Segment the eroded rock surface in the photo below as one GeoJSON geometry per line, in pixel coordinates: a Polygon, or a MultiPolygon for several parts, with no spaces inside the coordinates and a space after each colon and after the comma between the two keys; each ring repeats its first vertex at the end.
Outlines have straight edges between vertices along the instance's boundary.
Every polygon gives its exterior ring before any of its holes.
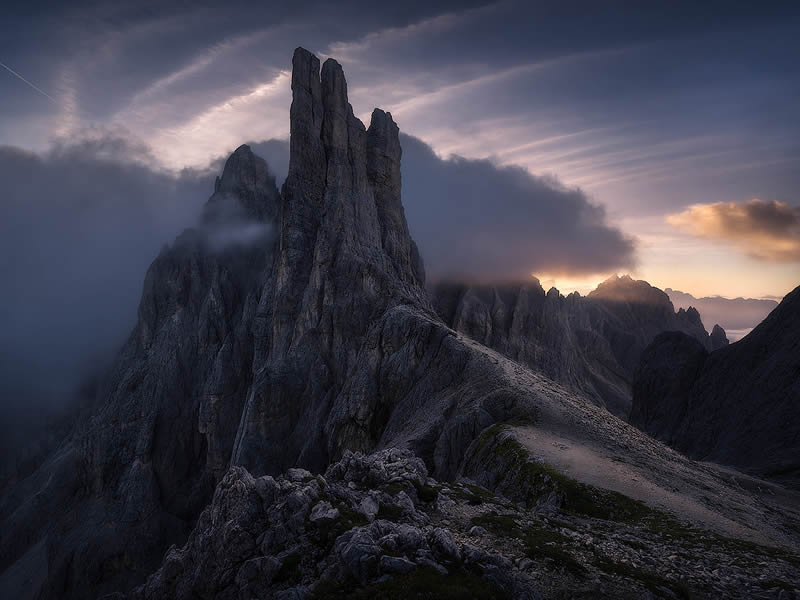
{"type": "Polygon", "coordinates": [[[424,462],[407,451],[388,449],[368,456],[348,452],[321,476],[295,469],[282,476],[255,478],[239,466],[227,472],[184,547],[168,549],[161,567],[127,598],[143,600],[245,598],[397,598],[409,596],[514,599],[578,597],[641,598],[653,594],[659,597],[731,597],[741,593],[757,598],[777,598],[791,590],[800,565],[800,557],[756,545],[741,548],[736,541],[686,526],[627,498],[576,484],[556,471],[536,471],[534,462],[509,460],[508,437],[499,442],[488,438],[476,452],[496,456],[499,477],[515,481],[508,489],[517,502],[465,480],[453,484],[428,478],[424,462]],[[580,493],[592,498],[592,503],[581,502],[580,493]]]}

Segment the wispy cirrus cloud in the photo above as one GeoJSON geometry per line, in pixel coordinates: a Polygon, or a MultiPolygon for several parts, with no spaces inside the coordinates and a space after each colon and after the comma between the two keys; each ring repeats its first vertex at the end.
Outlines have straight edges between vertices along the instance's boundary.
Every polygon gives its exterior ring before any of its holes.
{"type": "Polygon", "coordinates": [[[682,212],[668,216],[667,221],[673,226],[702,238],[734,245],[749,256],[762,261],[782,263],[800,263],[800,207],[790,205],[785,202],[754,199],[745,202],[722,202],[692,205],[682,212]]]}

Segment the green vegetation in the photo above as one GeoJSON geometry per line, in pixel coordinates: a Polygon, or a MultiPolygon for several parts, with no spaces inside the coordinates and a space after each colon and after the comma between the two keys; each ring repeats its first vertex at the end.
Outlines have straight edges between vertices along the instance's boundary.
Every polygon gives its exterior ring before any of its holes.
{"type": "MultiPolygon", "coordinates": [[[[436,487],[426,484],[421,484],[415,481],[414,480],[413,486],[420,501],[427,502],[435,501],[438,496],[439,491],[436,487]]],[[[409,483],[393,482],[383,486],[382,491],[393,496],[401,492],[409,493],[411,486],[409,483]]]]}
{"type": "MultiPolygon", "coordinates": [[[[317,522],[314,526],[316,536],[322,544],[324,548],[329,549],[333,544],[338,536],[354,527],[366,525],[369,523],[368,519],[362,514],[351,509],[343,503],[335,501],[331,503],[339,510],[340,515],[338,519],[331,521],[323,521],[317,522]]],[[[310,524],[309,517],[311,510],[309,508],[309,515],[306,516],[306,522],[310,524]]]]}
{"type": "Polygon", "coordinates": [[[633,524],[641,522],[644,518],[652,514],[652,510],[643,503],[616,492],[581,483],[565,475],[549,465],[532,461],[527,451],[517,440],[510,436],[498,441],[497,436],[506,428],[502,425],[497,425],[490,428],[480,436],[477,447],[483,447],[494,440],[493,453],[505,463],[509,465],[505,475],[519,478],[523,487],[527,492],[526,502],[530,507],[554,491],[560,494],[563,500],[562,508],[567,512],[576,515],[633,524]]]}
{"type": "Polygon", "coordinates": [[[574,575],[579,576],[585,575],[586,571],[585,567],[563,548],[568,542],[568,538],[556,531],[540,527],[530,527],[524,533],[523,540],[526,546],[526,555],[530,558],[535,560],[544,557],[552,560],[574,575]]]}
{"type": "Polygon", "coordinates": [[[525,528],[521,527],[513,515],[503,515],[491,512],[471,518],[471,522],[486,529],[499,536],[517,538],[525,545],[527,557],[536,560],[547,558],[552,560],[575,575],[580,576],[584,575],[586,570],[564,547],[570,545],[570,540],[559,532],[548,528],[532,526],[525,528]]]}
{"type": "Polygon", "coordinates": [[[344,587],[337,583],[328,581],[321,581],[308,596],[310,600],[328,599],[333,600],[406,600],[410,598],[438,600],[510,600],[510,594],[469,571],[452,569],[446,576],[431,568],[421,567],[407,574],[396,576],[388,580],[358,588],[353,585],[344,587]]]}
{"type": "Polygon", "coordinates": [[[519,537],[520,527],[513,515],[505,515],[497,514],[494,510],[488,513],[471,518],[472,525],[480,526],[497,535],[508,537],[519,537]]]}
{"type": "Polygon", "coordinates": [[[626,579],[633,579],[643,584],[646,588],[655,593],[659,594],[661,587],[670,590],[674,595],[687,600],[691,598],[690,590],[686,584],[682,582],[669,580],[653,572],[640,569],[628,564],[614,561],[604,556],[600,556],[595,561],[596,566],[604,572],[616,575],[626,579]]]}
{"type": "Polygon", "coordinates": [[[454,498],[466,501],[469,505],[476,506],[486,503],[495,504],[499,506],[504,505],[501,501],[495,494],[488,490],[479,486],[471,484],[459,484],[451,488],[449,495],[454,498]]]}

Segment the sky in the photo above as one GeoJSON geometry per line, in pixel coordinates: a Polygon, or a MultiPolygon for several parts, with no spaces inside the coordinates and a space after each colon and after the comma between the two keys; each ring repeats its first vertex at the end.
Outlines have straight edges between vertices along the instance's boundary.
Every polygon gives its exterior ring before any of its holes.
{"type": "MultiPolygon", "coordinates": [[[[405,202],[413,235],[422,239],[423,257],[442,275],[507,278],[532,273],[563,291],[586,291],[613,272],[629,272],[652,283],[702,296],[781,297],[800,282],[800,116],[795,104],[800,91],[800,8],[796,3],[676,2],[407,2],[388,7],[372,2],[32,2],[7,4],[0,31],[0,143],[10,151],[34,153],[53,166],[59,153],[141,167],[164,177],[212,171],[241,142],[287,139],[291,52],[298,45],[343,64],[355,113],[366,120],[375,105],[391,111],[406,137],[405,202]],[[445,261],[436,233],[442,249],[458,243],[458,256],[445,261]],[[425,194],[436,186],[437,199],[425,194]]],[[[157,232],[170,236],[184,213],[174,208],[175,223],[157,232]]]]}

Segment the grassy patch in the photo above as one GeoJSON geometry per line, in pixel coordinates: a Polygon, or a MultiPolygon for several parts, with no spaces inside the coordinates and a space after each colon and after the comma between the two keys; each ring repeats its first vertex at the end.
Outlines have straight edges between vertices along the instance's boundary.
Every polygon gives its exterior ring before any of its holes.
{"type": "MultiPolygon", "coordinates": [[[[530,460],[528,452],[517,440],[510,436],[498,442],[494,448],[494,453],[510,464],[518,467],[519,475],[528,488],[526,502],[530,507],[554,491],[562,495],[563,501],[562,507],[565,511],[576,515],[633,524],[641,522],[645,517],[652,515],[652,510],[643,503],[614,491],[599,488],[579,482],[565,475],[551,466],[530,460]]],[[[502,429],[493,432],[494,426],[482,434],[494,438],[502,429]]]]}
{"type": "Polygon", "coordinates": [[[652,531],[661,535],[692,546],[712,550],[717,550],[721,549],[727,552],[738,554],[743,562],[756,563],[765,558],[776,560],[781,560],[795,567],[800,569],[800,556],[785,549],[765,546],[750,541],[724,536],[712,531],[698,529],[684,525],[668,515],[659,511],[654,510],[650,516],[644,520],[644,524],[652,531]]]}
{"type": "Polygon", "coordinates": [[[475,448],[475,452],[480,452],[502,432],[507,430],[508,426],[504,424],[495,424],[490,427],[481,434],[478,438],[477,443],[475,448]]]}
{"type": "Polygon", "coordinates": [[[631,565],[614,561],[604,556],[600,556],[595,561],[596,566],[605,573],[613,574],[626,579],[633,579],[639,582],[652,592],[659,593],[659,588],[664,588],[669,590],[679,597],[688,600],[692,597],[688,587],[685,583],[666,579],[655,573],[634,567],[631,565]]]}
{"type": "MultiPolygon", "coordinates": [[[[343,533],[355,527],[369,524],[368,519],[362,514],[351,509],[343,503],[337,502],[332,503],[339,511],[340,515],[338,519],[331,521],[320,521],[313,525],[316,536],[326,549],[330,549],[336,538],[343,533]]],[[[307,523],[310,527],[310,522],[306,516],[307,523]]]]}
{"type": "Polygon", "coordinates": [[[535,560],[544,557],[552,560],[574,575],[579,576],[585,575],[586,569],[574,556],[565,550],[564,546],[568,544],[568,538],[556,531],[539,527],[533,527],[525,530],[523,540],[526,546],[526,555],[530,558],[535,560]]]}
{"type": "Polygon", "coordinates": [[[519,537],[520,528],[515,518],[511,515],[502,515],[492,512],[473,517],[471,521],[473,525],[481,526],[495,534],[508,537],[519,537]]]}
{"type": "Polygon", "coordinates": [[[330,599],[335,600],[406,600],[410,598],[424,599],[459,600],[473,599],[478,600],[510,600],[511,595],[478,576],[465,570],[452,570],[446,576],[429,567],[421,567],[407,574],[396,576],[388,580],[358,588],[345,586],[329,581],[321,581],[308,596],[310,600],[330,599]]]}
{"type": "Polygon", "coordinates": [[[480,526],[499,536],[516,538],[522,541],[526,549],[526,555],[530,558],[536,560],[547,558],[552,560],[575,575],[582,576],[587,570],[564,548],[570,546],[570,540],[559,532],[554,530],[542,527],[521,527],[512,515],[502,515],[491,512],[486,514],[477,516],[471,519],[472,524],[480,526]]]}
{"type": "Polygon", "coordinates": [[[454,498],[466,501],[469,505],[476,506],[488,503],[502,505],[502,503],[495,494],[479,486],[470,484],[461,484],[450,489],[450,496],[454,498]]]}

